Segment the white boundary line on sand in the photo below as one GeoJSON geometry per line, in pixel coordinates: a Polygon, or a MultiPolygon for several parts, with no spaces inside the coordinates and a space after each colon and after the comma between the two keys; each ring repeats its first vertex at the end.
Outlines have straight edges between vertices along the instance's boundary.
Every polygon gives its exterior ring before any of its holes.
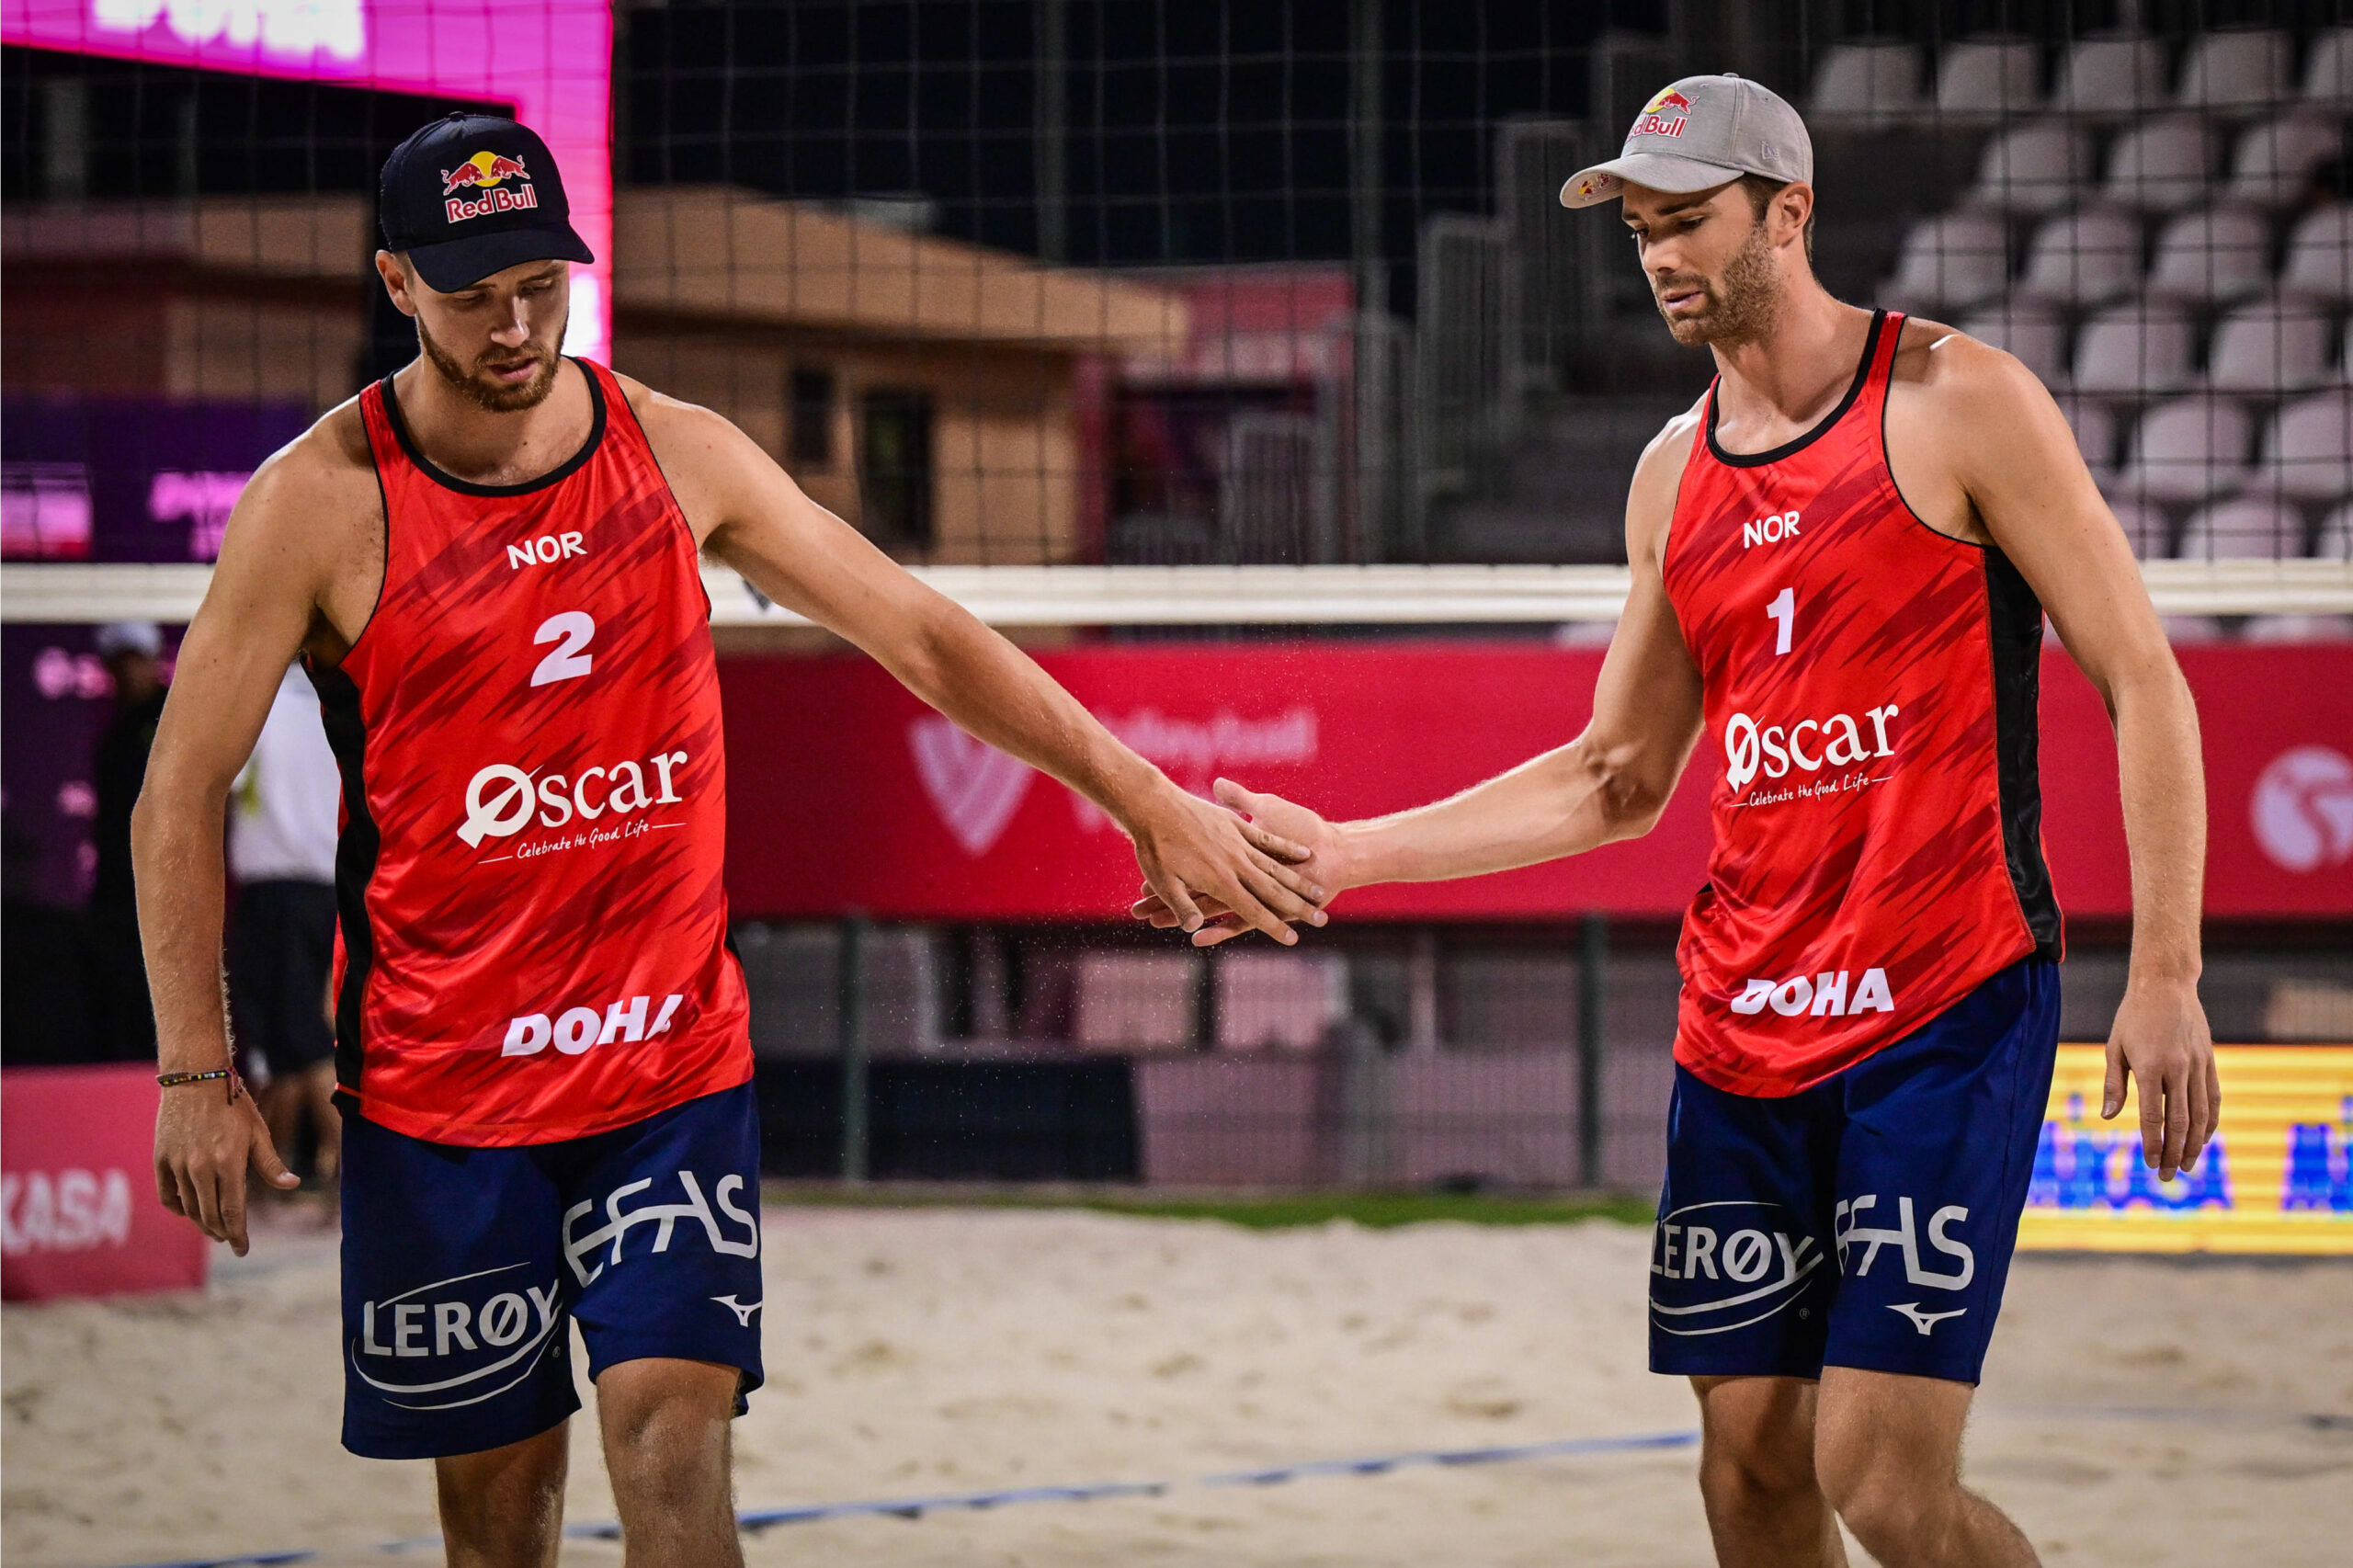
{"type": "MultiPolygon", "coordinates": [[[[990,623],[1004,626],[1535,624],[1615,619],[1622,607],[1631,575],[1623,566],[949,566],[915,568],[916,574],[990,623]]],[[[185,624],[201,600],[211,572],[206,564],[16,563],[0,570],[0,619],[9,623],[94,623],[134,619],[185,624]]],[[[2161,615],[2353,614],[2353,561],[2154,561],[2143,563],[2143,577],[2161,615]]],[[[730,568],[704,567],[714,626],[801,626],[805,619],[760,597],[730,568]]]]}

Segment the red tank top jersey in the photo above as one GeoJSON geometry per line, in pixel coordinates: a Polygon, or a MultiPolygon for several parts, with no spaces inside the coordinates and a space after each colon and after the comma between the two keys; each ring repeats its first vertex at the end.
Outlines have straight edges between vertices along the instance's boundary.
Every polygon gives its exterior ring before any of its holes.
{"type": "Polygon", "coordinates": [[[1726,454],[1715,441],[1718,387],[1711,385],[1677,495],[1662,569],[1666,591],[1703,682],[1705,723],[1722,749],[1722,769],[1710,782],[1714,840],[1708,874],[1683,923],[1677,1059],[1696,1076],[1728,1092],[1767,1096],[1794,1094],[1921,1027],[1996,971],[2035,951],[2059,952],[2062,925],[2042,856],[2036,752],[2041,606],[2004,554],[1931,529],[1899,494],[1884,454],[1883,407],[1903,317],[1876,314],[1859,367],[1839,406],[1804,437],[1763,454],[1726,454]]]}
{"type": "Polygon", "coordinates": [[[338,855],[337,1063],[339,1084],[371,1120],[423,1140],[475,1146],[541,1143],[601,1132],[748,1080],[752,1073],[745,983],[725,940],[723,759],[719,687],[694,539],[625,397],[607,369],[575,360],[588,379],[594,422],[583,449],[543,478],[513,487],[469,484],[438,471],[416,449],[387,379],[360,399],[388,520],[384,581],[374,615],[338,667],[313,669],[344,784],[338,855]]]}

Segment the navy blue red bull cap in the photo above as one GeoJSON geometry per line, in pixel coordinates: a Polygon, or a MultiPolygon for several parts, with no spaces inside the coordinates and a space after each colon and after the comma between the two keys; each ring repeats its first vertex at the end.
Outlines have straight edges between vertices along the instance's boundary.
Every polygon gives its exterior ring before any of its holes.
{"type": "Polygon", "coordinates": [[[540,137],[515,120],[454,112],[415,131],[392,153],[381,171],[379,217],[387,249],[406,253],[424,282],[441,293],[461,290],[511,266],[549,259],[590,263],[594,255],[570,225],[568,203],[554,160],[540,137]]]}

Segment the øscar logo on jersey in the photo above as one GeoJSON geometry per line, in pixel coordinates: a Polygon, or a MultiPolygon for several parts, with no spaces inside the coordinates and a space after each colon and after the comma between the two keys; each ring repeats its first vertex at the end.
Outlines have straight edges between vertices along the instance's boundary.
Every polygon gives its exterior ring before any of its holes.
{"type": "Polygon", "coordinates": [[[1723,733],[1728,783],[1736,798],[1760,776],[1777,780],[1798,769],[1814,775],[1825,768],[1854,767],[1895,755],[1892,722],[1901,710],[1892,703],[1867,710],[1860,719],[1838,712],[1823,719],[1804,719],[1793,724],[1762,723],[1742,711],[1730,716],[1723,733]]]}
{"type": "Polygon", "coordinates": [[[574,779],[553,771],[534,775],[512,765],[494,764],[481,769],[471,778],[464,800],[465,818],[455,833],[469,846],[479,846],[485,837],[506,837],[520,832],[534,821],[548,828],[563,827],[576,817],[591,823],[609,812],[624,817],[655,805],[682,801],[676,770],[689,759],[687,751],[657,753],[642,765],[633,759],[582,769],[574,779]]]}
{"type": "Polygon", "coordinates": [[[1662,1217],[1654,1229],[1650,1309],[1654,1328],[1677,1337],[1703,1337],[1744,1328],[1790,1310],[1818,1292],[1814,1288],[1828,1256],[1822,1240],[1798,1213],[1784,1205],[1753,1200],[1722,1200],[1681,1206],[1662,1217]]]}
{"type": "Polygon", "coordinates": [[[1802,974],[1784,981],[1751,977],[1739,995],[1727,1000],[1731,1011],[1745,1016],[1757,1016],[1768,1006],[1779,1016],[1845,1017],[1869,1012],[1891,1012],[1894,1006],[1885,969],[1873,967],[1864,971],[1849,999],[1849,971],[1827,971],[1810,978],[1802,974]]]}
{"type": "Polygon", "coordinates": [[[2353,857],[2353,761],[2327,745],[2302,745],[2286,751],[2273,760],[2257,778],[2249,805],[2254,832],[2267,856],[2285,869],[2303,873],[2342,864],[2353,857]]]}

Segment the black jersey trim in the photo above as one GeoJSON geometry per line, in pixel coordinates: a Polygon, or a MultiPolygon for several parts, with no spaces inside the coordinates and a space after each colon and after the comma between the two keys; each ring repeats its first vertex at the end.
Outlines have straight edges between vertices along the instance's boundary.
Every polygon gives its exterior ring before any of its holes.
{"type": "Polygon", "coordinates": [[[608,426],[607,400],[597,377],[577,359],[572,361],[588,384],[592,403],[592,428],[581,448],[566,461],[537,478],[512,485],[486,485],[460,480],[435,466],[420,450],[401,410],[391,374],[380,383],[388,420],[405,456],[419,471],[437,484],[459,494],[481,497],[512,497],[529,494],[559,483],[589,461],[600,446],[608,426]]]}
{"type": "Polygon", "coordinates": [[[1832,411],[1803,434],[1777,448],[1755,454],[1729,454],[1718,444],[1717,434],[1720,375],[1711,386],[1705,428],[1706,444],[1712,459],[1733,468],[1758,468],[1793,457],[1836,426],[1857,403],[1869,381],[1887,312],[1875,309],[1858,368],[1843,398],[1832,411]]]}
{"type": "Polygon", "coordinates": [[[2044,615],[2039,598],[2022,574],[1998,548],[1985,548],[1984,563],[1996,739],[1996,770],[2005,858],[2011,884],[2037,955],[2055,959],[2063,951],[2063,919],[2042,850],[2039,758],[2039,682],[2044,615]]]}
{"type": "Polygon", "coordinates": [[[341,668],[313,668],[308,673],[321,700],[324,731],[342,779],[346,823],[336,843],[335,892],[346,957],[345,974],[335,1003],[336,1078],[339,1087],[354,1096],[359,1094],[364,1057],[362,1004],[376,952],[367,895],[381,853],[381,834],[369,810],[365,782],[366,734],[358,687],[341,668]]]}

